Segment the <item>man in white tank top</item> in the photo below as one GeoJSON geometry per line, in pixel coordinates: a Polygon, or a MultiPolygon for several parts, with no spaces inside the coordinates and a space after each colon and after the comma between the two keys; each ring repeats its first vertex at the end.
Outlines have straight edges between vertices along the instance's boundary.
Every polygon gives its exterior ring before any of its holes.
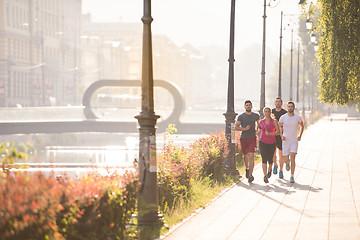
{"type": "Polygon", "coordinates": [[[295,158],[297,153],[298,145],[298,141],[300,141],[303,133],[304,127],[303,122],[300,116],[294,113],[295,107],[294,102],[288,101],[287,107],[288,113],[281,116],[279,122],[279,126],[283,129],[280,132],[283,141],[282,144],[282,150],[284,161],[286,164],[286,170],[289,171],[291,166],[291,172],[290,183],[294,183],[295,162],[295,158]],[[300,131],[298,136],[298,124],[300,127],[300,131]],[[290,160],[289,158],[290,155],[290,160]]]}

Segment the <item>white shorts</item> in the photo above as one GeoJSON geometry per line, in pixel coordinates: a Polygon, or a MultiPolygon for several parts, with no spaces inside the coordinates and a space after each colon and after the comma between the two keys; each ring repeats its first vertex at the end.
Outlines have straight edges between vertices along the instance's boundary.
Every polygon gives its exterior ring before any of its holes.
{"type": "Polygon", "coordinates": [[[286,140],[282,142],[282,154],[283,156],[287,156],[291,154],[289,153],[297,153],[298,145],[298,140],[296,139],[294,140],[286,141],[286,140]]]}

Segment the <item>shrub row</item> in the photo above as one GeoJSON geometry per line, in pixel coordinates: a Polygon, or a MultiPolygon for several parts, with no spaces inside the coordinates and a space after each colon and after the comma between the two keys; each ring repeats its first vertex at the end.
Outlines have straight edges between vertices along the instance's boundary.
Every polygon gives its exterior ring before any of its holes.
{"type": "MultiPolygon", "coordinates": [[[[94,174],[84,177],[77,181],[65,178],[57,179],[53,176],[47,176],[39,174],[26,174],[22,173],[10,174],[9,173],[0,178],[0,239],[70,239],[74,240],[97,239],[128,239],[136,236],[136,232],[127,228],[132,215],[135,211],[138,186],[137,178],[133,172],[127,172],[121,175],[115,174],[104,176],[94,174]]],[[[160,211],[166,212],[193,197],[194,180],[210,179],[210,183],[225,181],[224,172],[224,161],[228,153],[227,141],[224,132],[218,132],[202,138],[191,144],[189,148],[180,147],[168,140],[158,152],[158,178],[160,211]]],[[[5,162],[12,163],[15,156],[19,157],[21,155],[12,154],[5,162]]],[[[173,133],[177,129],[173,128],[169,133],[173,133]]],[[[240,162],[239,153],[236,162],[240,162]]],[[[236,146],[238,154],[240,145],[236,146]]],[[[6,167],[3,160],[3,171],[6,167]]]]}
{"type": "MultiPolygon", "coordinates": [[[[159,171],[158,176],[159,200],[161,211],[165,212],[168,210],[192,197],[193,192],[191,186],[191,179],[196,179],[200,181],[205,178],[209,178],[211,181],[220,183],[225,181],[224,168],[225,160],[229,152],[226,138],[224,132],[217,132],[205,137],[201,138],[192,143],[189,148],[181,147],[176,145],[171,141],[166,141],[162,149],[158,153],[158,163],[159,171]]],[[[237,162],[240,162],[241,154],[237,154],[237,162]]],[[[240,152],[239,145],[236,145],[236,152],[240,152]]]]}
{"type": "Polygon", "coordinates": [[[127,172],[123,175],[114,174],[110,176],[102,176],[93,174],[76,181],[65,179],[56,180],[54,176],[49,177],[42,174],[26,174],[22,173],[10,174],[1,178],[0,187],[0,239],[71,239],[75,240],[90,239],[124,239],[126,232],[126,227],[135,211],[136,203],[137,183],[132,172],[127,172]]]}

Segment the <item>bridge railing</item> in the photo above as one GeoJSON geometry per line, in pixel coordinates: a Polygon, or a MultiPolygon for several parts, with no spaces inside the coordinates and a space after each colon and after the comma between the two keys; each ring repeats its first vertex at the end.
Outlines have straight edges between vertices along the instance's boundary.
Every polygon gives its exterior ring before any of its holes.
{"type": "MultiPolygon", "coordinates": [[[[134,117],[140,112],[136,109],[125,109],[117,108],[114,110],[120,118],[105,118],[97,115],[95,110],[96,106],[91,106],[92,99],[96,94],[97,90],[107,87],[141,87],[141,80],[100,80],[89,86],[83,97],[83,106],[76,107],[72,106],[68,107],[49,107],[2,109],[2,117],[0,117],[0,135],[13,134],[50,133],[81,132],[137,132],[137,123],[134,117]]],[[[168,91],[174,99],[174,106],[172,111],[167,118],[159,119],[157,126],[159,132],[164,132],[169,124],[175,124],[179,133],[206,133],[220,131],[224,125],[206,118],[204,122],[194,121],[196,122],[183,122],[182,120],[185,110],[185,102],[179,89],[172,83],[162,80],[154,80],[154,86],[162,88],[168,91]]],[[[223,117],[220,112],[217,117],[223,117]]]]}

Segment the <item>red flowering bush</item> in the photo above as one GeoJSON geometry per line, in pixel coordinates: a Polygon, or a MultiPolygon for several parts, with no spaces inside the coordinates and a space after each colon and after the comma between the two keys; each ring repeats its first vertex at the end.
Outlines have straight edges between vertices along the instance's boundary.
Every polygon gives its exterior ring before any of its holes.
{"type": "Polygon", "coordinates": [[[63,186],[53,178],[49,178],[39,174],[31,175],[17,174],[14,176],[8,175],[0,181],[0,225],[1,239],[46,239],[47,236],[51,239],[64,239],[58,232],[58,228],[56,222],[56,214],[63,209],[59,201],[63,191],[63,186]]]}
{"type": "Polygon", "coordinates": [[[159,200],[162,210],[166,210],[168,208],[172,208],[174,204],[183,199],[187,198],[190,193],[190,180],[198,177],[199,175],[200,164],[195,159],[191,157],[191,152],[183,147],[175,146],[171,144],[165,144],[162,150],[158,156],[158,167],[159,169],[158,174],[159,200]]]}
{"type": "Polygon", "coordinates": [[[115,174],[110,176],[90,175],[77,181],[63,179],[57,180],[52,176],[48,177],[41,174],[30,174],[18,173],[14,175],[10,174],[0,179],[0,239],[115,239],[123,239],[126,233],[126,227],[129,222],[136,205],[137,182],[133,172],[127,172],[123,175],[115,174]]]}
{"type": "Polygon", "coordinates": [[[208,177],[213,180],[220,182],[224,181],[224,162],[226,158],[229,151],[228,149],[227,142],[224,132],[216,132],[207,137],[202,138],[194,142],[191,146],[192,155],[201,165],[200,173],[201,177],[208,177]]]}
{"type": "MultiPolygon", "coordinates": [[[[168,141],[168,134],[165,138],[165,143],[162,149],[158,154],[158,181],[160,205],[161,210],[165,211],[172,208],[182,201],[191,198],[192,191],[191,186],[192,180],[200,180],[204,178],[208,178],[212,181],[219,182],[225,181],[224,168],[224,161],[228,153],[227,141],[224,132],[218,132],[210,135],[210,136],[199,139],[192,144],[191,144],[189,149],[177,146],[172,141],[168,141]]],[[[169,133],[171,135],[174,131],[171,127],[169,133]]]]}
{"type": "Polygon", "coordinates": [[[138,185],[134,180],[133,173],[128,172],[127,174],[123,175],[114,174],[110,176],[106,176],[92,175],[84,178],[77,182],[72,182],[66,190],[61,200],[61,203],[65,209],[58,214],[57,222],[60,228],[59,232],[68,239],[80,240],[83,239],[123,239],[126,231],[126,227],[129,222],[132,215],[135,211],[137,190],[138,185]]]}

